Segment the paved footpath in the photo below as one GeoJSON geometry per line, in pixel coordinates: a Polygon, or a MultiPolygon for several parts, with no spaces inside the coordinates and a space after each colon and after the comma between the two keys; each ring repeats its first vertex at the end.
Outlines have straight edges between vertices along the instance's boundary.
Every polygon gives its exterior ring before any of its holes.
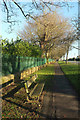
{"type": "Polygon", "coordinates": [[[80,120],[79,111],[79,103],[77,98],[78,98],[76,93],[75,91],[65,76],[63,72],[62,72],[60,67],[58,63],[53,64],[55,65],[55,74],[54,79],[52,84],[53,84],[52,92],[48,91],[50,92],[46,92],[45,96],[44,94],[43,104],[42,111],[41,110],[42,116],[42,118],[51,118],[49,119],[53,118],[51,119],[56,118],[54,119],[59,118],[74,118],[76,120],[77,117],[80,120]]]}

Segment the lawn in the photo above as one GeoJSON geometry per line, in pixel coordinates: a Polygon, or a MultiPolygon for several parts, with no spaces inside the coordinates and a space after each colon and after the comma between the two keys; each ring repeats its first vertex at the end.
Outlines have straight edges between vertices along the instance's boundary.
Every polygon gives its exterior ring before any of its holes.
{"type": "MultiPolygon", "coordinates": [[[[32,103],[28,103],[24,102],[26,101],[26,94],[25,90],[23,86],[18,86],[20,87],[15,86],[12,82],[11,84],[7,86],[2,88],[2,93],[3,97],[2,102],[2,118],[11,118],[9,119],[14,118],[40,118],[40,112],[42,105],[42,98],[41,101],[41,106],[39,106],[36,104],[35,103],[31,104],[32,103]]],[[[49,64],[48,66],[36,72],[37,76],[38,74],[38,79],[35,81],[40,82],[45,82],[44,92],[42,93],[46,93],[45,92],[50,90],[50,88],[52,85],[52,80],[54,77],[54,66],[53,64],[49,64]]]]}
{"type": "Polygon", "coordinates": [[[63,71],[73,86],[80,96],[80,82],[79,78],[80,74],[80,68],[79,64],[74,64],[70,63],[66,64],[65,62],[59,62],[60,65],[63,71]]]}
{"type": "Polygon", "coordinates": [[[37,81],[40,82],[45,82],[44,92],[45,91],[49,91],[50,89],[50,92],[52,87],[53,89],[52,85],[53,87],[53,81],[55,72],[54,71],[54,64],[49,64],[46,69],[45,67],[44,69],[40,70],[37,72],[36,72],[38,76],[38,77],[37,81]]]}

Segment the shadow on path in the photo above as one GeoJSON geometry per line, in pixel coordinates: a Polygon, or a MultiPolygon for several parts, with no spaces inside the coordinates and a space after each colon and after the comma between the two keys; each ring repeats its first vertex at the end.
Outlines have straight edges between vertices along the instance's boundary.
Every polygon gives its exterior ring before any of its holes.
{"type": "Polygon", "coordinates": [[[50,119],[55,120],[59,118],[72,118],[72,120],[76,120],[80,117],[79,114],[80,110],[79,112],[79,102],[77,98],[78,98],[78,97],[75,91],[72,87],[68,80],[67,80],[65,76],[61,70],[59,64],[57,63],[53,64],[55,65],[55,74],[54,78],[53,76],[48,76],[50,77],[50,81],[47,83],[50,83],[46,85],[48,85],[48,90],[46,86],[45,85],[44,92],[45,92],[43,101],[43,105],[41,111],[42,112],[39,112],[35,110],[20,104],[7,99],[7,97],[10,97],[18,91],[22,86],[19,86],[14,89],[9,93],[6,95],[2,97],[2,99],[7,101],[8,102],[18,106],[19,107],[23,108],[23,109],[31,111],[29,112],[34,112],[40,115],[42,117],[40,117],[41,119],[45,118],[46,119],[50,119]]]}
{"type": "Polygon", "coordinates": [[[80,117],[79,115],[80,111],[79,106],[80,105],[78,100],[79,100],[77,95],[75,91],[69,82],[66,78],[60,67],[58,63],[53,64],[55,65],[55,75],[52,83],[53,85],[54,86],[50,89],[53,91],[46,91],[46,95],[45,93],[44,98],[42,112],[43,113],[46,115],[46,119],[48,115],[49,116],[51,117],[49,118],[70,118],[74,119],[74,118],[76,119],[80,117]]]}

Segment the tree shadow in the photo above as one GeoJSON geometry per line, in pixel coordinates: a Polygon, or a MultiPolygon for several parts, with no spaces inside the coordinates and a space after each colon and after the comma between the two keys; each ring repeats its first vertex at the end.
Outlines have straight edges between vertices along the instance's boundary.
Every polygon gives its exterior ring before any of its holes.
{"type": "MultiPolygon", "coordinates": [[[[30,107],[25,106],[18,103],[16,103],[10,100],[8,100],[4,98],[2,99],[12,104],[17,105],[17,106],[22,108],[26,110],[29,110],[29,112],[35,112],[35,113],[40,115],[41,116],[45,118],[52,118],[52,117],[47,115],[46,117],[46,114],[44,114],[35,110],[34,110],[30,107]]],[[[30,104],[29,102],[28,104],[30,104]]],[[[23,117],[23,119],[24,119],[24,118],[23,117]]],[[[40,119],[40,118],[39,117],[39,119],[40,119]]],[[[53,119],[54,119],[54,118],[53,117],[53,119]]],[[[56,119],[55,118],[55,120],[56,120],[56,119]]]]}
{"type": "MultiPolygon", "coordinates": [[[[18,91],[23,87],[24,87],[24,85],[22,86],[18,86],[12,90],[7,94],[2,97],[2,99],[10,103],[11,104],[17,105],[17,106],[22,108],[26,110],[29,110],[29,112],[35,112],[35,113],[40,115],[42,117],[48,118],[52,118],[52,117],[47,115],[46,117],[46,114],[44,114],[33,109],[33,108],[22,105],[18,102],[17,101],[18,100],[22,101],[21,100],[21,99],[13,95],[18,91]],[[14,100],[15,98],[16,100],[16,102],[14,102],[14,100]],[[8,98],[10,98],[11,97],[10,101],[8,98]]],[[[46,81],[45,85],[49,86],[48,85],[48,83],[47,82],[49,81],[46,81]]],[[[49,88],[48,87],[46,88],[47,87],[43,88],[48,90],[49,88]]],[[[39,83],[44,82],[43,80],[41,81],[39,81],[39,83]]],[[[24,99],[22,99],[23,103],[24,101],[24,99]]],[[[50,75],[50,77],[51,77],[51,76],[50,75]]],[[[29,103],[28,102],[28,104],[29,104],[29,103]]]]}
{"type": "MultiPolygon", "coordinates": [[[[68,111],[70,111],[72,115],[73,119],[72,117],[73,120],[75,118],[73,117],[75,114],[76,110],[74,109],[68,108],[68,104],[66,104],[67,102],[65,101],[68,101],[69,104],[71,101],[72,100],[74,106],[74,102],[77,101],[78,101],[78,115],[80,118],[80,94],[78,94],[78,90],[77,92],[74,86],[73,86],[71,82],[67,79],[68,77],[64,75],[54,75],[56,76],[50,75],[44,75],[43,80],[39,82],[44,82],[45,80],[45,84],[44,91],[46,91],[46,93],[52,93],[56,100],[56,98],[57,96],[57,100],[56,102],[58,101],[59,103],[58,98],[60,98],[60,101],[63,101],[63,103],[61,103],[61,105],[58,105],[60,111],[62,108],[63,112],[64,115],[64,111],[67,111],[69,113],[68,111]],[[62,105],[64,104],[65,102],[66,106],[66,107],[62,105]],[[54,96],[56,95],[56,97],[54,96]],[[63,100],[64,98],[64,101],[63,100]]],[[[77,85],[80,85],[80,81],[79,80],[77,85]]],[[[73,75],[71,75],[69,76],[73,78],[73,75]]],[[[74,76],[76,79],[77,74],[74,76]]],[[[52,99],[54,98],[49,98],[53,101],[52,99]]],[[[56,104],[55,102],[54,107],[56,104]]],[[[78,87],[79,89],[79,86],[78,87]]],[[[47,117],[47,114],[46,115],[47,117]]]]}
{"type": "Polygon", "coordinates": [[[1,86],[0,84],[0,89],[7,86],[8,85],[13,82],[13,79],[9,80],[10,81],[3,83],[1,86]]]}
{"type": "MultiPolygon", "coordinates": [[[[59,94],[63,96],[75,96],[75,90],[73,90],[72,84],[66,79],[65,81],[65,76],[63,75],[54,75],[56,76],[52,75],[43,75],[43,79],[40,80],[40,76],[37,81],[37,82],[41,83],[45,82],[44,91],[48,92],[53,93],[53,96],[56,92],[59,96],[59,94]]],[[[34,112],[45,118],[53,119],[57,119],[55,115],[55,118],[51,118],[53,117],[46,114],[41,113],[43,112],[39,112],[35,110],[33,110],[33,109],[28,107],[15,102],[11,100],[7,100],[6,98],[14,96],[15,93],[21,89],[21,87],[22,87],[24,86],[19,86],[17,87],[11,91],[11,92],[6,95],[2,97],[2,99],[7,101],[8,102],[12,104],[14,104],[26,110],[29,110],[30,112],[34,112]]],[[[67,108],[64,107],[63,104],[58,106],[60,107],[58,108],[63,109],[64,112],[65,110],[66,109],[66,111],[72,111],[74,114],[75,110],[72,110],[67,107],[67,108]]],[[[79,109],[80,107],[80,97],[78,96],[75,98],[78,100],[79,104],[79,109]]],[[[78,110],[78,113],[80,113],[80,110],[78,110]]],[[[61,100],[64,98],[59,99],[61,100]]],[[[18,99],[18,98],[19,97],[15,98],[18,99]]]]}
{"type": "MultiPolygon", "coordinates": [[[[56,103],[58,101],[59,103],[59,97],[61,102],[62,100],[63,102],[64,103],[60,103],[62,104],[58,106],[61,111],[61,107],[62,108],[64,112],[66,109],[67,113],[68,111],[72,112],[71,111],[73,112],[71,113],[73,117],[75,114],[76,110],[67,108],[70,106],[70,102],[74,107],[74,104],[78,105],[77,108],[78,106],[77,110],[78,108],[78,115],[80,118],[80,91],[78,91],[79,86],[77,86],[78,85],[80,85],[79,82],[80,84],[80,81],[77,81],[79,83],[76,83],[76,86],[75,88],[74,83],[73,85],[72,82],[69,80],[67,74],[66,76],[64,75],[55,75],[54,78],[54,90],[53,88],[54,93],[52,94],[56,94],[56,99],[57,99],[56,103]],[[77,101],[77,103],[74,102],[77,101]],[[64,104],[65,102],[65,106],[64,104]],[[77,90],[76,88],[77,87],[77,90]]],[[[69,75],[71,79],[72,78],[74,77],[72,76],[74,75],[69,75]]],[[[77,74],[75,75],[74,76],[76,78],[77,74]]],[[[75,83],[73,80],[74,79],[71,80],[75,83]]],[[[76,79],[74,80],[76,81],[76,79]]]]}
{"type": "Polygon", "coordinates": [[[10,97],[14,97],[14,94],[18,91],[23,87],[24,87],[24,84],[19,84],[21,85],[18,85],[6,94],[7,95],[2,96],[2,100],[3,99],[10,97]]]}

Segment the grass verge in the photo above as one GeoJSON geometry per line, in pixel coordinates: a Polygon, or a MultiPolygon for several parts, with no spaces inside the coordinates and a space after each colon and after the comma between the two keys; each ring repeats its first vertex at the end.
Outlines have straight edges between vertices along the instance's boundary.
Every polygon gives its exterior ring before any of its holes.
{"type": "MultiPolygon", "coordinates": [[[[13,119],[18,118],[20,119],[23,118],[29,119],[32,118],[30,119],[34,118],[38,118],[40,117],[40,113],[41,107],[40,107],[35,104],[30,104],[25,102],[26,100],[26,93],[24,87],[19,88],[21,87],[19,87],[17,92],[16,88],[17,89],[16,87],[14,91],[13,89],[12,92],[12,93],[7,95],[7,91],[8,91],[13,88],[14,88],[14,86],[13,84],[10,84],[10,86],[5,86],[7,87],[2,88],[2,92],[4,96],[6,92],[6,98],[5,96],[3,100],[2,98],[2,117],[3,119],[8,118],[15,118],[13,119]]],[[[54,75],[54,66],[55,65],[51,64],[46,67],[36,72],[37,75],[38,73],[38,77],[37,82],[45,82],[45,85],[44,90],[47,91],[51,90],[52,82],[54,75]]]]}
{"type": "Polygon", "coordinates": [[[36,72],[36,73],[38,76],[37,82],[45,82],[45,85],[44,90],[47,91],[53,91],[50,89],[54,87],[53,86],[54,82],[53,84],[54,75],[55,71],[54,73],[54,64],[50,64],[45,68],[43,69],[36,72]]]}
{"type": "Polygon", "coordinates": [[[80,96],[80,79],[79,81],[80,73],[80,65],[78,64],[67,63],[67,64],[64,62],[59,62],[60,65],[64,73],[67,77],[75,89],[78,93],[80,96]]]}

